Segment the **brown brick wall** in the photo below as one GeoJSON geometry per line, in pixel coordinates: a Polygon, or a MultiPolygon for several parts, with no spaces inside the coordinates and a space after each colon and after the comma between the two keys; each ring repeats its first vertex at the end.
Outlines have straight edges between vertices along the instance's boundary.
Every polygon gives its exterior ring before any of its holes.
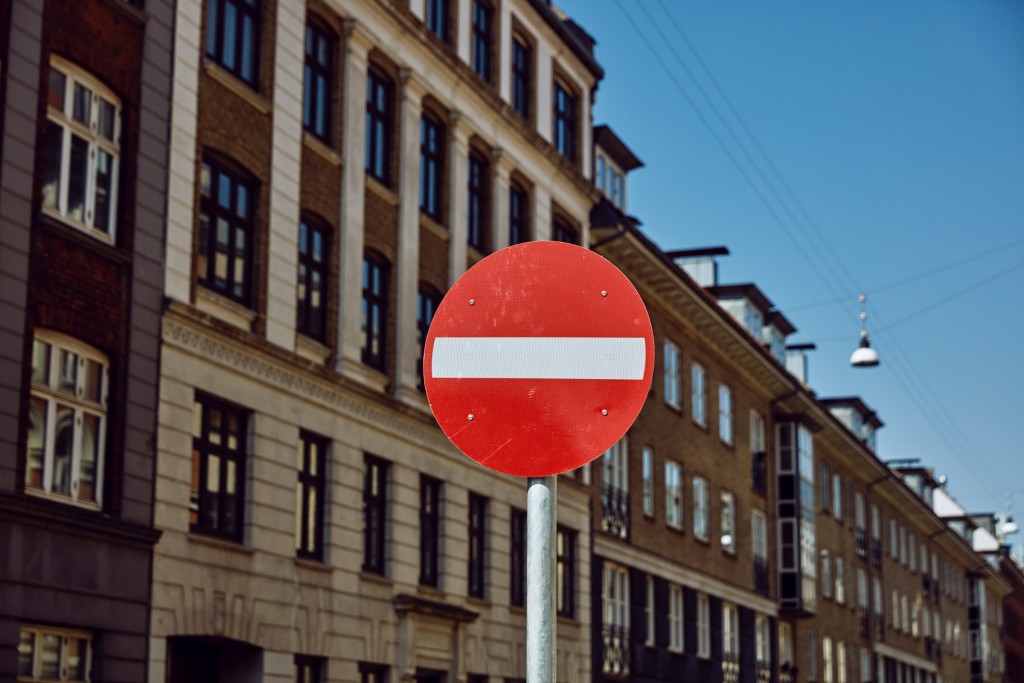
{"type": "Polygon", "coordinates": [[[396,292],[397,282],[396,274],[397,264],[397,234],[398,214],[397,195],[381,186],[373,178],[367,178],[367,185],[373,184],[377,187],[372,189],[368,187],[365,197],[364,244],[366,249],[376,251],[389,262],[388,305],[386,351],[386,374],[394,378],[395,367],[397,304],[396,292]]]}
{"type": "Polygon", "coordinates": [[[428,284],[443,295],[447,289],[448,267],[448,240],[441,237],[432,229],[421,226],[420,231],[419,282],[428,284]]]}

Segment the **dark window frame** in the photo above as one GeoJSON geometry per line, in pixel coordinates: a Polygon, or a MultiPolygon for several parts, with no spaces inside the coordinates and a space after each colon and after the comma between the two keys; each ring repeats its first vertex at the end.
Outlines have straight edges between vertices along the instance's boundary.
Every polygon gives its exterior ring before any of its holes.
{"type": "Polygon", "coordinates": [[[468,245],[482,253],[486,253],[489,241],[490,215],[490,165],[485,155],[475,150],[470,150],[468,157],[468,174],[467,183],[468,187],[467,240],[468,245]]]}
{"type": "Polygon", "coordinates": [[[579,231],[566,220],[560,217],[555,217],[553,221],[552,232],[552,239],[553,241],[579,245],[580,243],[579,231]]]}
{"type": "Polygon", "coordinates": [[[513,109],[525,119],[529,121],[532,114],[533,49],[531,43],[514,34],[512,38],[511,60],[511,87],[510,96],[513,109]]]}
{"type": "Polygon", "coordinates": [[[578,109],[579,97],[575,92],[556,79],[553,86],[553,127],[552,138],[553,144],[557,151],[571,163],[576,163],[578,155],[579,114],[578,109]]]}
{"type": "Polygon", "coordinates": [[[318,21],[308,20],[306,26],[304,53],[303,106],[303,128],[329,146],[331,142],[331,124],[332,104],[331,97],[334,81],[334,69],[335,39],[332,33],[324,28],[318,21]]]}
{"type": "Polygon", "coordinates": [[[510,522],[510,604],[514,606],[525,607],[526,601],[526,549],[527,519],[525,511],[517,508],[512,508],[510,522]]]}
{"type": "Polygon", "coordinates": [[[207,0],[205,53],[207,57],[254,89],[258,90],[259,73],[260,21],[260,3],[256,0],[207,0]],[[225,45],[225,15],[228,4],[234,9],[235,19],[232,35],[235,39],[233,45],[225,45]],[[247,20],[251,22],[250,43],[245,42],[245,29],[247,20]],[[245,67],[247,46],[251,52],[248,56],[248,74],[245,67]]]}
{"type": "Polygon", "coordinates": [[[530,193],[525,187],[514,180],[509,186],[509,246],[519,244],[530,240],[530,193]]]}
{"type": "Polygon", "coordinates": [[[556,608],[557,614],[571,618],[576,618],[576,555],[577,531],[558,524],[556,528],[556,608]]]}
{"type": "Polygon", "coordinates": [[[425,389],[423,364],[426,339],[432,319],[443,297],[438,290],[427,284],[421,284],[417,294],[417,360],[418,386],[421,390],[425,389]]]}
{"type": "Polygon", "coordinates": [[[193,400],[201,413],[198,435],[193,433],[193,471],[198,480],[191,483],[199,488],[193,490],[190,499],[190,532],[238,542],[243,542],[245,526],[245,489],[247,461],[248,426],[251,414],[249,410],[203,393],[197,392],[193,400]],[[210,499],[207,489],[211,456],[220,459],[217,469],[218,491],[213,494],[216,499],[216,519],[212,522],[208,519],[210,499]],[[229,463],[235,463],[235,493],[233,505],[229,505],[228,482],[229,463]],[[220,428],[211,425],[211,411],[220,411],[220,428]],[[233,512],[233,524],[224,522],[226,509],[233,512]],[[232,416],[236,420],[237,429],[233,435],[229,427],[232,416]],[[236,439],[236,447],[232,448],[229,443],[232,436],[236,439]],[[212,440],[214,433],[219,441],[212,440]]]}
{"type": "Polygon", "coordinates": [[[472,10],[471,43],[471,62],[474,73],[488,83],[493,83],[494,70],[493,66],[494,38],[494,6],[485,0],[473,0],[472,10]]]}
{"type": "Polygon", "coordinates": [[[425,21],[427,28],[443,42],[450,45],[452,32],[451,27],[452,16],[450,0],[427,0],[425,10],[425,21]]]}
{"type": "Polygon", "coordinates": [[[205,259],[205,267],[199,266],[198,279],[201,285],[244,306],[252,308],[252,298],[256,227],[255,209],[256,205],[256,183],[233,171],[214,160],[203,158],[200,176],[200,207],[198,256],[201,262],[205,259]],[[228,231],[225,256],[226,262],[226,278],[220,283],[216,275],[218,250],[217,226],[220,221],[227,223],[228,231]],[[220,185],[223,180],[228,181],[228,205],[223,204],[220,185]],[[236,265],[240,259],[242,263],[242,274],[236,273],[236,265]],[[205,181],[208,173],[208,189],[205,181]]]}
{"type": "Polygon", "coordinates": [[[440,510],[443,488],[442,480],[421,473],[420,480],[420,567],[419,584],[425,586],[438,588],[440,583],[440,551],[441,523],[440,510]]]}
{"type": "Polygon", "coordinates": [[[391,153],[394,135],[394,100],[395,86],[393,80],[375,67],[368,68],[367,78],[365,168],[367,175],[388,186],[391,184],[391,153]]]}
{"type": "Polygon", "coordinates": [[[324,556],[324,531],[326,500],[326,471],[330,442],[328,438],[302,429],[300,436],[297,473],[297,525],[296,552],[297,556],[322,562],[324,556]],[[312,521],[313,529],[308,528],[311,520],[309,492],[314,493],[313,502],[312,521]]]}
{"type": "Polygon", "coordinates": [[[441,119],[431,112],[424,110],[421,116],[419,199],[420,210],[437,222],[443,222],[445,171],[446,128],[441,119]]]}
{"type": "Polygon", "coordinates": [[[299,654],[294,655],[295,675],[295,683],[323,683],[327,667],[327,658],[323,657],[299,654]]]}
{"type": "Polygon", "coordinates": [[[468,536],[469,543],[468,558],[468,596],[484,599],[486,591],[486,538],[488,498],[475,493],[469,493],[468,536]]]}
{"type": "Polygon", "coordinates": [[[360,662],[358,666],[360,677],[360,683],[388,683],[389,667],[385,664],[381,664],[365,662],[360,662]]]}
{"type": "Polygon", "coordinates": [[[391,462],[367,453],[364,457],[363,510],[363,526],[364,546],[362,571],[384,576],[386,568],[386,540],[388,497],[388,474],[391,462]]]}
{"type": "Polygon", "coordinates": [[[363,343],[361,357],[363,363],[381,372],[386,372],[388,332],[388,324],[390,279],[390,263],[376,251],[368,250],[364,254],[363,265],[362,312],[362,331],[363,343]],[[370,324],[376,320],[376,325],[370,324]],[[373,351],[375,344],[377,351],[373,351]]]}
{"type": "Polygon", "coordinates": [[[302,334],[318,341],[325,341],[327,329],[327,313],[329,309],[330,288],[330,254],[332,230],[327,224],[311,216],[303,215],[300,222],[298,265],[297,310],[297,330],[302,334]],[[319,280],[320,307],[314,305],[314,284],[319,280]],[[319,259],[312,247],[318,236],[321,244],[319,259]]]}

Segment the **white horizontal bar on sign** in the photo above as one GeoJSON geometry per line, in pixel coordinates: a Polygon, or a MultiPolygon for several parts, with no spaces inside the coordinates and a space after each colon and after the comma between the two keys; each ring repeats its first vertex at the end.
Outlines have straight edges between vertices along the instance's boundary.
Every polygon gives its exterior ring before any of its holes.
{"type": "Polygon", "coordinates": [[[439,337],[434,340],[431,368],[433,378],[559,379],[622,380],[643,380],[646,361],[646,346],[644,338],[546,337],[439,337]]]}

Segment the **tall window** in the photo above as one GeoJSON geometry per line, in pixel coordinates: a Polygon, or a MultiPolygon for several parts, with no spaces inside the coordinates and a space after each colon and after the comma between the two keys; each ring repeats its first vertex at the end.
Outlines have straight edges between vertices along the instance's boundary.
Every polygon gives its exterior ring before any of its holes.
{"type": "Polygon", "coordinates": [[[363,662],[359,663],[360,683],[388,683],[388,666],[383,664],[368,663],[363,662]]]}
{"type": "Polygon", "coordinates": [[[423,212],[438,221],[442,220],[443,195],[445,127],[432,113],[424,112],[421,118],[420,171],[420,207],[423,212]]]}
{"type": "Polygon", "coordinates": [[[246,463],[246,411],[204,395],[197,395],[194,403],[192,470],[190,504],[190,531],[241,541],[243,530],[244,483],[246,463]]]}
{"type": "Polygon", "coordinates": [[[836,520],[842,520],[843,516],[843,489],[842,478],[839,473],[833,473],[832,478],[832,495],[833,515],[836,520]]]}
{"type": "Polygon", "coordinates": [[[723,551],[733,554],[736,552],[735,496],[732,492],[724,491],[721,494],[721,543],[723,551]]]}
{"type": "Polygon", "coordinates": [[[664,374],[664,401],[675,408],[681,408],[681,383],[679,361],[679,349],[672,341],[665,340],[663,346],[664,374]]]}
{"type": "Polygon", "coordinates": [[[846,600],[846,588],[845,565],[845,558],[837,556],[835,559],[835,593],[837,604],[845,604],[846,600]]]}
{"type": "Polygon", "coordinates": [[[625,567],[609,562],[605,562],[602,578],[602,630],[604,649],[602,669],[605,674],[624,675],[629,673],[628,639],[629,619],[629,590],[628,571],[625,567]]]}
{"type": "Polygon", "coordinates": [[[682,468],[678,463],[671,461],[666,461],[665,468],[665,488],[666,524],[675,528],[682,528],[683,519],[682,468]]]}
{"type": "Polygon", "coordinates": [[[529,230],[529,195],[526,189],[514,182],[509,189],[509,246],[525,242],[530,239],[529,230]]]}
{"type": "Polygon", "coordinates": [[[511,89],[512,105],[516,112],[528,120],[531,114],[530,108],[532,79],[532,56],[530,48],[526,42],[521,40],[517,37],[512,38],[512,57],[511,61],[512,69],[511,89]]]}
{"type": "Polygon", "coordinates": [[[25,473],[25,490],[95,507],[101,506],[107,417],[108,367],[106,358],[91,348],[63,335],[37,330],[33,344],[30,404],[25,473]]]}
{"type": "Polygon", "coordinates": [[[553,232],[552,237],[553,241],[575,244],[579,245],[579,234],[577,230],[564,220],[556,218],[553,225],[553,232]]]}
{"type": "Polygon", "coordinates": [[[629,527],[628,461],[628,436],[624,436],[606,451],[602,460],[602,488],[601,497],[602,507],[601,530],[624,539],[628,537],[629,527]]]}
{"type": "Polygon", "coordinates": [[[330,241],[328,228],[322,224],[309,218],[303,217],[300,223],[298,280],[297,295],[297,327],[299,332],[312,338],[322,341],[326,338],[326,323],[327,293],[329,272],[328,259],[330,241]]]}
{"type": "Polygon", "coordinates": [[[251,86],[256,87],[258,66],[257,52],[259,45],[258,29],[259,7],[257,0],[207,0],[206,55],[221,66],[251,86]]]}
{"type": "Polygon", "coordinates": [[[821,559],[821,592],[823,597],[828,598],[832,598],[832,581],[831,556],[829,551],[824,549],[820,551],[821,559]]]}
{"type": "Polygon", "coordinates": [[[822,639],[822,655],[823,683],[834,683],[832,639],[825,635],[822,639]]]}
{"type": "Polygon", "coordinates": [[[468,224],[467,239],[469,246],[482,253],[487,253],[489,226],[490,205],[488,200],[489,196],[489,165],[484,155],[474,150],[469,153],[468,184],[468,224]]]}
{"type": "Polygon", "coordinates": [[[691,394],[692,418],[699,426],[707,426],[707,416],[706,405],[707,401],[706,378],[706,371],[704,367],[697,363],[693,363],[691,367],[691,394]]]}
{"type": "Polygon", "coordinates": [[[653,478],[654,458],[653,449],[646,445],[642,451],[642,501],[643,513],[647,516],[654,516],[654,485],[653,478]]]}
{"type": "Polygon", "coordinates": [[[326,143],[330,144],[331,116],[331,96],[333,77],[333,41],[330,35],[313,22],[306,25],[304,71],[303,116],[303,124],[305,129],[326,143]]]}
{"type": "Polygon", "coordinates": [[[721,441],[729,445],[733,445],[733,393],[730,387],[720,383],[718,394],[719,422],[719,433],[721,441]]]}
{"type": "Polygon", "coordinates": [[[299,556],[319,560],[323,560],[324,518],[326,483],[325,467],[329,441],[323,437],[304,431],[300,433],[297,468],[298,472],[296,488],[296,551],[299,556]]]}
{"type": "Polygon", "coordinates": [[[765,513],[759,510],[753,509],[751,515],[752,523],[751,527],[752,533],[752,552],[755,563],[762,562],[767,563],[768,558],[767,535],[767,519],[765,513]]]}
{"type": "Polygon", "coordinates": [[[201,283],[206,287],[241,304],[249,306],[251,297],[251,277],[255,218],[254,213],[255,199],[253,186],[238,175],[207,159],[201,167],[201,193],[199,239],[199,259],[198,272],[201,283]]]}
{"type": "Polygon", "coordinates": [[[558,525],[556,533],[556,609],[558,614],[569,617],[575,617],[575,598],[576,582],[575,577],[576,557],[576,532],[558,525]]]}
{"type": "Polygon", "coordinates": [[[375,252],[367,251],[363,262],[362,323],[362,362],[382,372],[386,371],[386,349],[389,269],[388,263],[375,252]]]}
{"type": "Polygon", "coordinates": [[[424,370],[423,365],[425,342],[433,316],[441,300],[440,294],[430,286],[421,285],[418,293],[417,308],[417,370],[420,388],[424,388],[424,370]]]}
{"type": "Polygon", "coordinates": [[[491,5],[481,0],[474,0],[472,10],[472,68],[477,75],[488,83],[492,82],[493,76],[493,9],[491,5]]]}
{"type": "Polygon", "coordinates": [[[693,481],[694,533],[695,537],[701,540],[708,540],[709,536],[708,485],[707,481],[701,477],[694,477],[693,481]]]}
{"type": "Polygon", "coordinates": [[[438,587],[439,581],[440,504],[442,485],[441,481],[426,475],[421,475],[420,480],[420,574],[419,581],[421,585],[434,587],[438,587]]]}
{"type": "Polygon", "coordinates": [[[554,125],[553,142],[556,150],[570,162],[575,162],[577,154],[576,146],[577,130],[577,98],[566,88],[556,80],[554,87],[554,125]]]}
{"type": "Polygon", "coordinates": [[[510,604],[517,606],[525,606],[526,584],[526,511],[514,508],[511,511],[510,534],[510,604]]]}
{"type": "Polygon", "coordinates": [[[380,575],[385,574],[385,549],[387,514],[387,479],[390,462],[366,453],[363,492],[363,527],[364,545],[363,570],[380,575]]]}
{"type": "Polygon", "coordinates": [[[683,590],[681,586],[674,584],[669,584],[669,642],[668,646],[669,650],[676,652],[683,652],[683,590]]]}
{"type": "Polygon", "coordinates": [[[756,411],[750,410],[750,435],[752,490],[764,496],[767,492],[767,479],[768,475],[767,468],[765,429],[765,419],[756,411]]]}
{"type": "Polygon", "coordinates": [[[644,644],[649,647],[655,647],[655,617],[656,613],[655,596],[655,588],[654,577],[648,573],[645,577],[645,602],[644,606],[645,618],[645,637],[644,644]]]}
{"type": "Polygon", "coordinates": [[[780,665],[787,668],[791,668],[794,662],[792,626],[789,622],[778,621],[779,656],[780,665]]]}
{"type": "Polygon", "coordinates": [[[485,597],[486,540],[486,523],[488,499],[475,493],[469,493],[469,527],[468,592],[470,596],[481,598],[485,597]]]}
{"type": "Polygon", "coordinates": [[[723,603],[722,643],[723,647],[723,658],[727,661],[734,661],[738,660],[739,654],[739,634],[738,611],[737,606],[729,603],[723,603]]]}
{"type": "Polygon", "coordinates": [[[837,641],[835,646],[836,650],[836,679],[837,683],[847,683],[847,671],[846,650],[845,643],[841,641],[837,641]]]}
{"type": "Polygon", "coordinates": [[[295,679],[296,683],[322,683],[327,667],[327,663],[326,658],[298,654],[294,656],[295,672],[295,679]]]}
{"type": "Polygon", "coordinates": [[[44,627],[23,625],[20,629],[16,673],[18,681],[89,681],[92,667],[92,646],[90,633],[44,627]]]}
{"type": "Polygon", "coordinates": [[[818,641],[816,631],[808,631],[807,638],[808,681],[817,681],[819,678],[819,662],[818,641]]]}
{"type": "Polygon", "coordinates": [[[42,195],[43,206],[104,241],[113,242],[115,238],[117,189],[120,148],[120,101],[97,80],[55,56],[51,61],[48,86],[44,181],[42,195]]]}
{"type": "Polygon", "coordinates": [[[697,594],[697,656],[701,658],[710,658],[710,607],[708,595],[703,594],[697,594]]]}
{"type": "Polygon", "coordinates": [[[390,175],[391,169],[390,156],[393,133],[393,120],[392,116],[394,89],[392,81],[372,67],[367,76],[366,137],[366,170],[369,175],[385,184],[390,184],[390,175]]]}
{"type": "Polygon", "coordinates": [[[427,27],[445,43],[450,43],[450,0],[427,0],[426,15],[426,21],[427,27]]]}
{"type": "Polygon", "coordinates": [[[770,668],[772,659],[771,650],[770,624],[768,618],[762,614],[755,614],[755,661],[759,667],[770,668]]]}

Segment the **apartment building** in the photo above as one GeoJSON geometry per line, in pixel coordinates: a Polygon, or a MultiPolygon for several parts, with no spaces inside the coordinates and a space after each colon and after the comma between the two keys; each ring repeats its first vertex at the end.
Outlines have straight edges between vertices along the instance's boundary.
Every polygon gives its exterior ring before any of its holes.
{"type": "Polygon", "coordinates": [[[152,527],[159,332],[172,25],[172,2],[156,0],[138,3],[121,0],[5,0],[0,3],[0,242],[0,350],[3,360],[0,393],[0,679],[24,681],[139,681],[145,677],[152,550],[159,534],[152,527]]]}
{"type": "MultiPolygon", "coordinates": [[[[588,216],[596,194],[592,181],[590,103],[601,75],[588,35],[546,3],[533,0],[179,0],[177,5],[163,335],[155,524],[163,531],[154,562],[150,680],[452,681],[515,680],[525,676],[525,482],[481,468],[453,448],[434,423],[422,387],[422,345],[432,314],[447,288],[471,265],[500,247],[536,238],[588,243],[588,216]]],[[[558,495],[558,681],[590,680],[589,501],[586,489],[567,477],[558,495]]]]}

